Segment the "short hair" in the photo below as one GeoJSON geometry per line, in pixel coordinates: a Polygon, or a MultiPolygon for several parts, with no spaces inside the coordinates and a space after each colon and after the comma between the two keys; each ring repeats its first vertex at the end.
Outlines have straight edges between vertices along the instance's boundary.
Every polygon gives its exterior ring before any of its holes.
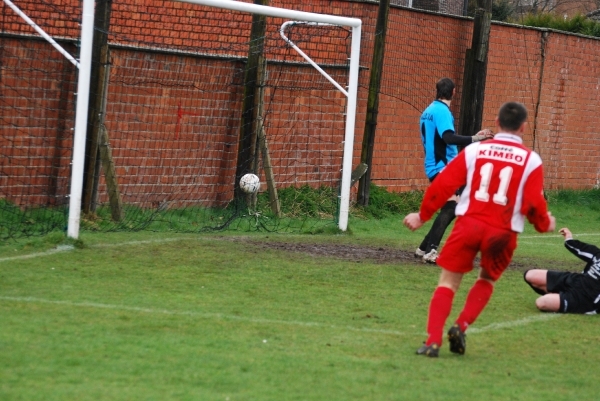
{"type": "Polygon", "coordinates": [[[498,114],[498,118],[499,126],[505,130],[513,132],[518,130],[521,126],[527,119],[527,110],[523,104],[518,102],[505,102],[500,108],[498,114]]]}
{"type": "Polygon", "coordinates": [[[453,95],[453,91],[455,87],[454,82],[449,78],[441,78],[436,84],[436,99],[452,100],[453,95]]]}

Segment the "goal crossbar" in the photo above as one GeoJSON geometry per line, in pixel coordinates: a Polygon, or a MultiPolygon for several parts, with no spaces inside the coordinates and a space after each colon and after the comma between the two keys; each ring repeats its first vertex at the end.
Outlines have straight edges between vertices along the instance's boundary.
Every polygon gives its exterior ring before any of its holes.
{"type": "Polygon", "coordinates": [[[234,0],[175,0],[180,2],[184,2],[233,10],[263,15],[267,16],[285,18],[302,21],[330,23],[329,24],[353,27],[362,27],[362,20],[354,18],[298,11],[294,10],[241,2],[234,0]]]}
{"type": "MultiPolygon", "coordinates": [[[[340,207],[338,219],[338,226],[341,231],[347,231],[350,197],[351,176],[355,128],[359,70],[360,47],[362,22],[360,19],[323,14],[319,14],[241,2],[233,0],[174,0],[184,2],[268,16],[294,20],[350,27],[352,31],[350,58],[348,91],[341,90],[347,97],[345,130],[340,197],[340,207]]],[[[335,83],[336,87],[340,84],[335,83]]]]}

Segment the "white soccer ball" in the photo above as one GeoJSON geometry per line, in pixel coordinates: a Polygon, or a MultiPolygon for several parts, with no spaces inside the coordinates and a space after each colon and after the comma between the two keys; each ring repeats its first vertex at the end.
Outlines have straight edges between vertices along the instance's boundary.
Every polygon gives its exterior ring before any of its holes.
{"type": "Polygon", "coordinates": [[[240,188],[245,192],[251,194],[257,192],[260,187],[260,181],[259,177],[254,174],[250,173],[244,175],[240,180],[240,188]]]}

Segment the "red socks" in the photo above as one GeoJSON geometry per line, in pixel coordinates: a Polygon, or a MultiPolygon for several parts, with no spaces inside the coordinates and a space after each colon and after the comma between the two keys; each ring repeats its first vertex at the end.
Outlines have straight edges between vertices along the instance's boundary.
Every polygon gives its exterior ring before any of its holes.
{"type": "MultiPolygon", "coordinates": [[[[438,286],[434,292],[430,303],[427,327],[428,338],[425,344],[428,346],[435,343],[441,346],[443,337],[444,326],[452,308],[454,293],[450,288],[438,286]]],[[[478,279],[469,292],[463,309],[456,322],[460,327],[463,332],[476,320],[488,303],[492,295],[495,286],[486,280],[478,279]]]]}
{"type": "Polygon", "coordinates": [[[466,331],[467,327],[473,323],[474,323],[489,301],[492,295],[494,287],[488,280],[478,279],[468,293],[464,307],[457,320],[456,323],[458,323],[462,331],[466,331]]]}
{"type": "Polygon", "coordinates": [[[444,327],[446,321],[451,311],[454,293],[450,288],[444,287],[437,287],[434,292],[430,303],[427,328],[428,338],[425,344],[428,346],[435,343],[441,346],[442,342],[444,327]]]}

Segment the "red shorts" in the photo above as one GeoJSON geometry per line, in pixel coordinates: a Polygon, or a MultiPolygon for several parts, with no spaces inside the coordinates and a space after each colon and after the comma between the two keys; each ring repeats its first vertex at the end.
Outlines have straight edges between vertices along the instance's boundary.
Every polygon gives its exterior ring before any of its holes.
{"type": "Polygon", "coordinates": [[[498,280],[511,261],[514,251],[517,246],[517,233],[510,230],[500,229],[475,218],[459,216],[456,221],[454,227],[437,260],[437,264],[447,270],[457,273],[467,273],[473,269],[473,263],[477,253],[481,252],[480,266],[486,271],[493,280],[498,280]]]}

